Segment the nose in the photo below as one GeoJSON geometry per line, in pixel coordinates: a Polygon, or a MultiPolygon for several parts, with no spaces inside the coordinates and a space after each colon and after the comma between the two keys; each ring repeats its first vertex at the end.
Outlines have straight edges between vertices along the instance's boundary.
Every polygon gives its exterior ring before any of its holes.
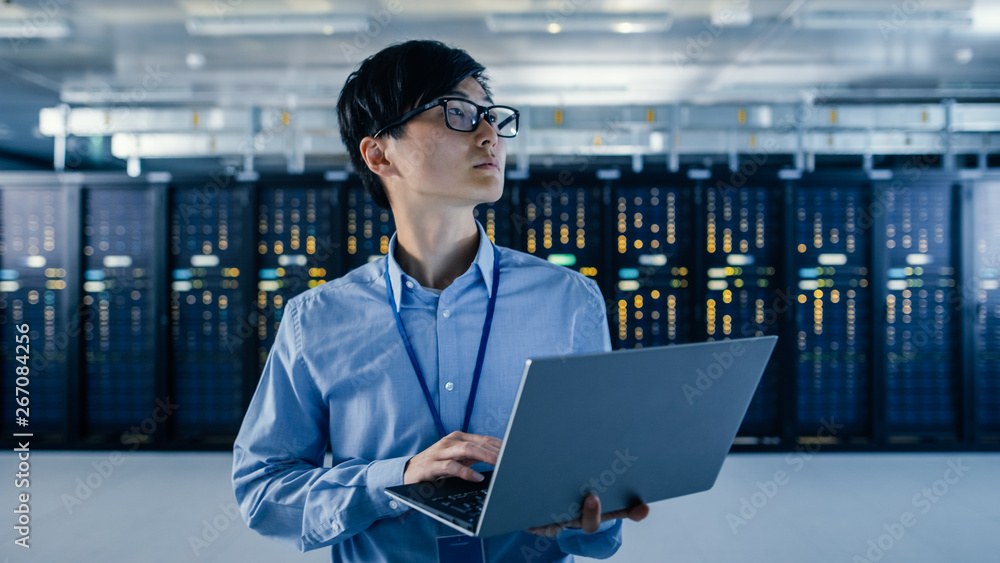
{"type": "Polygon", "coordinates": [[[474,133],[478,138],[479,143],[483,146],[495,146],[500,138],[495,125],[490,123],[485,110],[479,115],[479,119],[474,133]],[[482,126],[486,123],[485,127],[482,126]]]}

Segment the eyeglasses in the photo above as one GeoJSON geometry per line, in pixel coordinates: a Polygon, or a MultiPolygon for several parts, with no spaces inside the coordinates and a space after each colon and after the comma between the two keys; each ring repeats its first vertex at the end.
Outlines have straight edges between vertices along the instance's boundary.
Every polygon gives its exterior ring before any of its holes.
{"type": "Polygon", "coordinates": [[[486,116],[487,122],[495,127],[499,137],[513,138],[517,133],[519,120],[519,111],[511,107],[495,105],[486,107],[462,98],[440,98],[409,111],[395,121],[376,132],[372,137],[377,138],[387,130],[402,124],[420,113],[439,106],[444,106],[445,125],[450,129],[462,132],[472,132],[478,127],[481,116],[486,116]]]}

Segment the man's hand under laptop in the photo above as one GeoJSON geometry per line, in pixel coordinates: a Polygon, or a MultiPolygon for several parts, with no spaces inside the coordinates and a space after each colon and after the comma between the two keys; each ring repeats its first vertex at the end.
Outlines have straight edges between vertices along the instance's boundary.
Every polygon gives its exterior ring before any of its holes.
{"type": "MultiPolygon", "coordinates": [[[[432,481],[449,477],[456,477],[475,482],[481,482],[484,476],[470,468],[477,463],[485,462],[491,465],[496,465],[502,442],[498,438],[455,431],[449,434],[425,450],[409,459],[404,470],[404,484],[408,485],[426,481],[432,481]]],[[[595,533],[602,522],[615,519],[628,518],[634,521],[640,521],[649,514],[649,506],[644,503],[630,508],[601,514],[600,499],[590,492],[583,501],[580,518],[565,522],[531,528],[526,531],[534,534],[553,537],[566,527],[580,528],[587,533],[595,533]]]]}
{"type": "Polygon", "coordinates": [[[553,537],[566,527],[580,528],[587,533],[593,533],[597,531],[601,523],[609,520],[627,518],[636,521],[640,521],[648,515],[650,509],[648,505],[644,503],[629,508],[602,514],[599,497],[589,492],[583,500],[580,518],[565,522],[552,524],[547,526],[529,528],[526,532],[549,537],[553,537]]]}
{"type": "Polygon", "coordinates": [[[471,466],[481,462],[496,466],[502,442],[497,438],[489,436],[470,434],[456,431],[449,434],[422,452],[409,459],[404,470],[404,481],[406,485],[449,477],[458,477],[469,481],[480,482],[484,479],[483,475],[473,470],[471,466]]]}

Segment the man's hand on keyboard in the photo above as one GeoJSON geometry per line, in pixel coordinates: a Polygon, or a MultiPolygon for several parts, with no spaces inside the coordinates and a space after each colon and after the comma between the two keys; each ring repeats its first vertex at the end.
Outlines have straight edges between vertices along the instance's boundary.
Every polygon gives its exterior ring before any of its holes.
{"type": "Polygon", "coordinates": [[[478,482],[483,480],[483,475],[471,469],[472,465],[481,462],[496,465],[502,441],[497,438],[489,436],[470,434],[456,431],[449,434],[428,448],[408,460],[404,470],[404,484],[411,484],[454,476],[470,481],[478,482]]]}

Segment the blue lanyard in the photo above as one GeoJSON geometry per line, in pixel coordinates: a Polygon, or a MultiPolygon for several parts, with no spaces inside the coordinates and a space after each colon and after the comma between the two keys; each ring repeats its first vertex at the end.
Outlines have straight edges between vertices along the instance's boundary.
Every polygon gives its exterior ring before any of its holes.
{"type": "MultiPolygon", "coordinates": [[[[494,260],[492,291],[489,299],[486,317],[484,324],[476,363],[462,431],[468,432],[469,427],[476,396],[494,311],[498,290],[500,270],[499,263],[499,252],[493,244],[494,260]]],[[[397,327],[419,382],[438,431],[442,438],[446,435],[440,415],[433,401],[424,376],[405,331],[401,317],[396,307],[392,289],[387,256],[386,265],[386,281],[388,301],[396,322],[397,327]]]]}

